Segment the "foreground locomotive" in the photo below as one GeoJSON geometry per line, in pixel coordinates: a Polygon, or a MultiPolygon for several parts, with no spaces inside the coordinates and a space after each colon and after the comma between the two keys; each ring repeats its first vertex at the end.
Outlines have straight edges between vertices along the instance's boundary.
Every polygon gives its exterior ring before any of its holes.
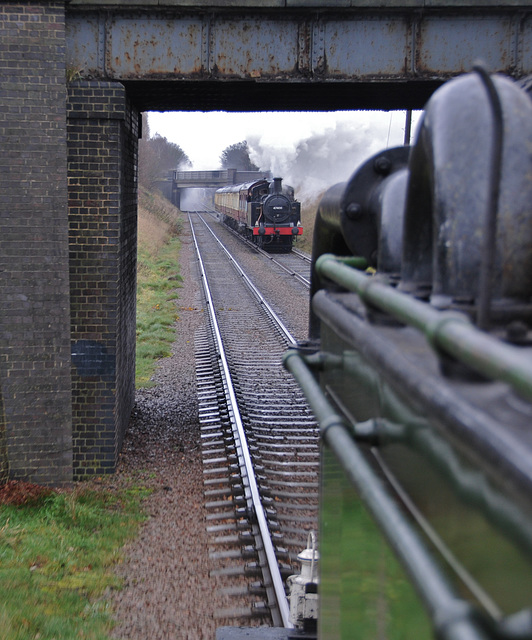
{"type": "Polygon", "coordinates": [[[313,290],[309,346],[286,354],[285,365],[299,380],[319,421],[323,439],[321,500],[319,638],[334,639],[404,638],[487,639],[532,638],[532,280],[532,104],[528,95],[509,79],[491,77],[481,69],[445,84],[429,101],[414,146],[386,150],[364,163],[347,182],[333,187],[324,196],[317,215],[313,249],[313,290]]]}
{"type": "Polygon", "coordinates": [[[223,216],[224,222],[230,226],[260,247],[272,251],[286,252],[291,250],[295,238],[303,232],[300,221],[300,203],[294,199],[294,188],[288,187],[282,188],[282,178],[274,178],[272,182],[264,179],[250,183],[228,186],[217,190],[215,194],[215,209],[223,216]]]}

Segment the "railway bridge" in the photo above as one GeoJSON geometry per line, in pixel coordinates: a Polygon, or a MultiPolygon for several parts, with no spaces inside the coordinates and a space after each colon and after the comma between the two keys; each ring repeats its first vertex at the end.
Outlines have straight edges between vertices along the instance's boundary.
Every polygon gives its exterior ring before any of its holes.
{"type": "Polygon", "coordinates": [[[227,185],[244,183],[254,181],[263,178],[271,179],[271,172],[251,171],[241,171],[233,168],[231,169],[204,171],[174,171],[169,182],[171,184],[166,184],[163,192],[167,198],[171,200],[176,206],[180,206],[182,191],[188,189],[216,189],[227,185]]]}
{"type": "Polygon", "coordinates": [[[2,144],[0,163],[0,478],[23,478],[35,482],[61,484],[114,470],[134,399],[137,184],[137,146],[140,112],[147,110],[301,110],[421,108],[432,92],[447,78],[468,70],[481,57],[490,69],[521,78],[532,72],[532,0],[222,0],[9,0],[0,4],[0,137],[2,144]]]}

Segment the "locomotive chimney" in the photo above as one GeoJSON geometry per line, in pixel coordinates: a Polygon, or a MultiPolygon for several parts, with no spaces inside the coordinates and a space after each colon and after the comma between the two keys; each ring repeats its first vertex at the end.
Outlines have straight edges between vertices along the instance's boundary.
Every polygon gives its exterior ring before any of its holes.
{"type": "Polygon", "coordinates": [[[282,178],[273,178],[272,189],[272,193],[274,194],[278,194],[282,193],[282,178]]]}

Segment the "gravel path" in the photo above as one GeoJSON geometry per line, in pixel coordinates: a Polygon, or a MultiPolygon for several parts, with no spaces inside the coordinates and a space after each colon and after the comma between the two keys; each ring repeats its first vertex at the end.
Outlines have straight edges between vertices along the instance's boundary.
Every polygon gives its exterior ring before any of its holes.
{"type": "MultiPolygon", "coordinates": [[[[154,490],[146,504],[149,518],[142,528],[139,537],[124,550],[125,560],[116,571],[124,579],[125,587],[111,596],[116,624],[112,637],[123,640],[214,640],[217,626],[228,622],[215,619],[213,613],[222,603],[217,595],[216,580],[209,576],[208,540],[206,531],[203,489],[203,471],[200,442],[194,361],[194,334],[204,321],[200,284],[190,229],[186,223],[179,257],[182,286],[178,291],[177,307],[179,317],[172,357],[162,360],[153,379],[158,383],[153,389],[137,391],[136,404],[125,440],[118,471],[118,479],[137,478],[154,490]]],[[[279,275],[264,270],[256,256],[243,253],[243,267],[254,271],[268,297],[275,291],[279,294],[278,305],[288,309],[289,321],[298,338],[305,336],[308,313],[308,300],[304,293],[292,290],[292,285],[280,287],[279,275]]],[[[228,239],[229,244],[237,242],[234,238],[228,239]]]]}

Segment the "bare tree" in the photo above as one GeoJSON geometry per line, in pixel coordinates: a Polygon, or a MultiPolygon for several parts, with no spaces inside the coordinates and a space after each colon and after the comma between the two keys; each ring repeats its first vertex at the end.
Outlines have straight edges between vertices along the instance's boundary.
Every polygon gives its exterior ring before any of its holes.
{"type": "Polygon", "coordinates": [[[142,113],[142,137],[139,141],[139,183],[144,187],[148,189],[153,189],[157,182],[165,178],[169,171],[191,166],[191,161],[180,146],[167,140],[167,138],[157,134],[150,138],[149,126],[146,113],[142,113]]]}

